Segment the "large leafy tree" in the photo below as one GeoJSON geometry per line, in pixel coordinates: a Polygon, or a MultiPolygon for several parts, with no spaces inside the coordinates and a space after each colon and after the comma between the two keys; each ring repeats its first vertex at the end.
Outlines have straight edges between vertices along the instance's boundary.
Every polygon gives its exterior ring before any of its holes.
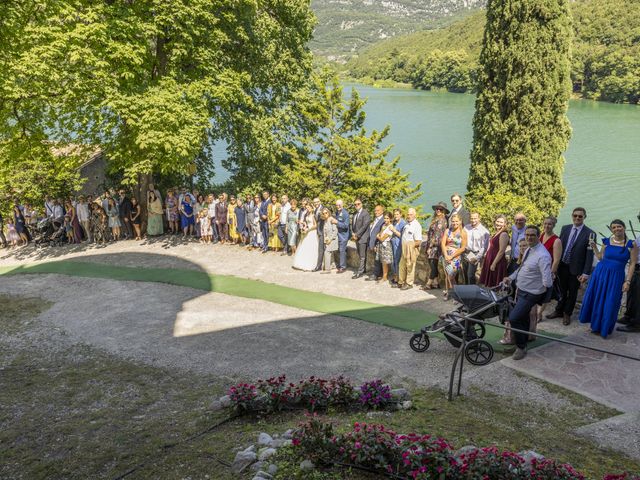
{"type": "Polygon", "coordinates": [[[350,98],[346,98],[337,76],[325,68],[313,76],[307,87],[296,93],[290,111],[297,126],[297,133],[283,149],[282,156],[285,161],[275,182],[276,186],[296,197],[309,196],[319,196],[327,205],[341,197],[348,205],[358,196],[369,208],[378,203],[388,208],[410,204],[418,198],[421,185],[413,185],[406,174],[398,167],[399,157],[388,159],[392,146],[382,146],[389,131],[388,125],[381,131],[372,130],[369,134],[364,127],[365,115],[363,108],[366,102],[354,88],[351,92],[350,98]]]}
{"type": "Polygon", "coordinates": [[[488,194],[502,191],[529,198],[540,211],[556,215],[567,197],[562,182],[564,161],[563,154],[567,147],[571,131],[566,114],[571,90],[570,66],[571,21],[567,0],[489,0],[487,7],[487,18],[480,61],[481,67],[475,115],[473,121],[474,133],[468,190],[473,199],[481,199],[488,194]]]}
{"type": "Polygon", "coordinates": [[[185,174],[213,141],[226,140],[234,162],[240,166],[255,162],[269,168],[276,158],[252,146],[269,144],[275,132],[267,127],[307,76],[312,62],[306,44],[310,37],[314,20],[307,0],[25,0],[0,3],[0,147],[4,159],[11,159],[13,168],[27,169],[27,161],[37,160],[43,142],[57,144],[75,143],[101,146],[114,167],[124,172],[125,179],[134,184],[153,172],[164,174],[185,174]]]}

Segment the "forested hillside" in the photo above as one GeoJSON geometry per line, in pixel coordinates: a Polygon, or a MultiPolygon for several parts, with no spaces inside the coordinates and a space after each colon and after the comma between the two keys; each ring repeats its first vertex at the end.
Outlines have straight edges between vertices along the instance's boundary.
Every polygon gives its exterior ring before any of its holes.
{"type": "Polygon", "coordinates": [[[332,60],[343,61],[350,58],[359,50],[383,39],[426,29],[432,29],[447,25],[474,10],[485,5],[486,0],[312,0],[312,8],[317,18],[317,22],[311,46],[316,55],[332,60]]]}
{"type": "MultiPolygon", "coordinates": [[[[621,103],[625,102],[637,104],[640,99],[640,0],[579,0],[571,4],[574,31],[572,69],[573,92],[586,98],[621,103]]],[[[475,13],[445,28],[434,31],[425,31],[399,37],[378,43],[363,52],[346,65],[348,76],[364,80],[391,80],[410,84],[419,89],[441,88],[456,92],[475,91],[476,73],[485,20],[484,10],[475,13]]]]}

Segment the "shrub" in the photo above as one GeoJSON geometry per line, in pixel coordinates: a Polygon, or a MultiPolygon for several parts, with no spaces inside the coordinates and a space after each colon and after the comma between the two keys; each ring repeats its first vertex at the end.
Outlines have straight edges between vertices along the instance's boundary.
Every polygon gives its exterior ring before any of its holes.
{"type": "Polygon", "coordinates": [[[314,376],[301,380],[296,384],[288,382],[285,375],[264,380],[258,380],[255,386],[243,383],[234,386],[229,389],[229,394],[234,405],[241,412],[257,411],[271,412],[294,408],[305,408],[311,411],[325,410],[332,406],[348,407],[381,408],[389,406],[393,403],[390,392],[390,387],[377,380],[365,383],[357,390],[348,379],[342,376],[326,379],[319,378],[314,376]]]}
{"type": "Polygon", "coordinates": [[[478,212],[484,225],[491,229],[496,216],[502,214],[506,216],[510,223],[516,214],[520,212],[524,213],[527,218],[527,224],[541,225],[546,214],[537,208],[533,202],[524,196],[520,196],[504,191],[487,191],[482,190],[469,193],[466,197],[466,205],[469,211],[478,212]]]}
{"type": "Polygon", "coordinates": [[[228,393],[233,403],[239,411],[253,411],[257,409],[257,392],[256,387],[257,386],[245,383],[241,383],[229,388],[228,393]]]}
{"type": "Polygon", "coordinates": [[[375,409],[383,408],[392,402],[391,388],[380,380],[374,380],[369,382],[365,382],[360,388],[359,402],[364,406],[375,409]]]}
{"type": "Polygon", "coordinates": [[[305,452],[305,457],[310,459],[315,463],[326,463],[336,456],[338,448],[336,444],[336,438],[333,432],[333,425],[327,422],[323,422],[314,414],[305,422],[299,425],[294,434],[292,441],[293,446],[298,447],[305,452]]]}
{"type": "MultiPolygon", "coordinates": [[[[584,476],[570,465],[560,463],[552,459],[529,459],[511,451],[502,451],[494,446],[482,448],[473,447],[454,454],[452,445],[444,439],[427,435],[412,434],[400,435],[377,424],[355,423],[350,431],[336,435],[331,424],[322,422],[315,416],[298,427],[294,435],[293,451],[298,450],[299,458],[308,458],[326,465],[338,462],[347,466],[351,465],[373,470],[381,474],[416,480],[448,479],[457,480],[584,480],[584,476]]],[[[606,475],[602,480],[640,480],[639,476],[629,473],[606,475]]]]}

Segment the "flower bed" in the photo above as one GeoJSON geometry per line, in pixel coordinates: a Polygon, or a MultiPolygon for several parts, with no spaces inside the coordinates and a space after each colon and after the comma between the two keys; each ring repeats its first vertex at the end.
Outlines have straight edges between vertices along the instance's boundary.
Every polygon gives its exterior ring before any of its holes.
{"type": "MultiPolygon", "coordinates": [[[[387,429],[382,425],[355,423],[350,431],[340,434],[335,434],[331,423],[321,421],[314,415],[294,432],[293,447],[301,458],[307,459],[318,465],[346,464],[371,470],[397,478],[424,480],[438,479],[483,480],[497,479],[506,480],[582,480],[586,478],[570,465],[547,459],[533,452],[518,453],[499,450],[495,447],[465,447],[456,451],[448,441],[438,437],[414,434],[402,435],[387,429]]],[[[603,480],[640,480],[640,476],[628,473],[605,476],[603,480]]]]}
{"type": "Polygon", "coordinates": [[[372,409],[409,408],[408,393],[403,389],[392,390],[389,385],[384,384],[381,380],[373,380],[356,387],[347,379],[342,376],[327,379],[319,378],[314,376],[300,380],[296,383],[288,382],[285,375],[264,380],[258,380],[255,384],[241,383],[230,387],[226,396],[216,401],[216,408],[233,407],[240,413],[261,412],[274,412],[289,409],[306,409],[312,412],[327,409],[331,407],[356,408],[372,409]]]}

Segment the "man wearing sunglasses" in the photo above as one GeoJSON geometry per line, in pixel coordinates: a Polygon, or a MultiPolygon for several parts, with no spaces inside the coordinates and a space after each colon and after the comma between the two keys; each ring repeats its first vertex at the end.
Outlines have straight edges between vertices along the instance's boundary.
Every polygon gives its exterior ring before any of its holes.
{"type": "Polygon", "coordinates": [[[562,226],[560,237],[563,247],[561,259],[557,272],[557,276],[560,298],[554,311],[545,318],[551,319],[563,317],[563,325],[570,325],[571,318],[576,302],[579,286],[587,281],[592,270],[594,253],[590,246],[590,238],[595,238],[595,233],[583,223],[586,218],[586,209],[577,206],[572,213],[573,224],[562,226]]]}

